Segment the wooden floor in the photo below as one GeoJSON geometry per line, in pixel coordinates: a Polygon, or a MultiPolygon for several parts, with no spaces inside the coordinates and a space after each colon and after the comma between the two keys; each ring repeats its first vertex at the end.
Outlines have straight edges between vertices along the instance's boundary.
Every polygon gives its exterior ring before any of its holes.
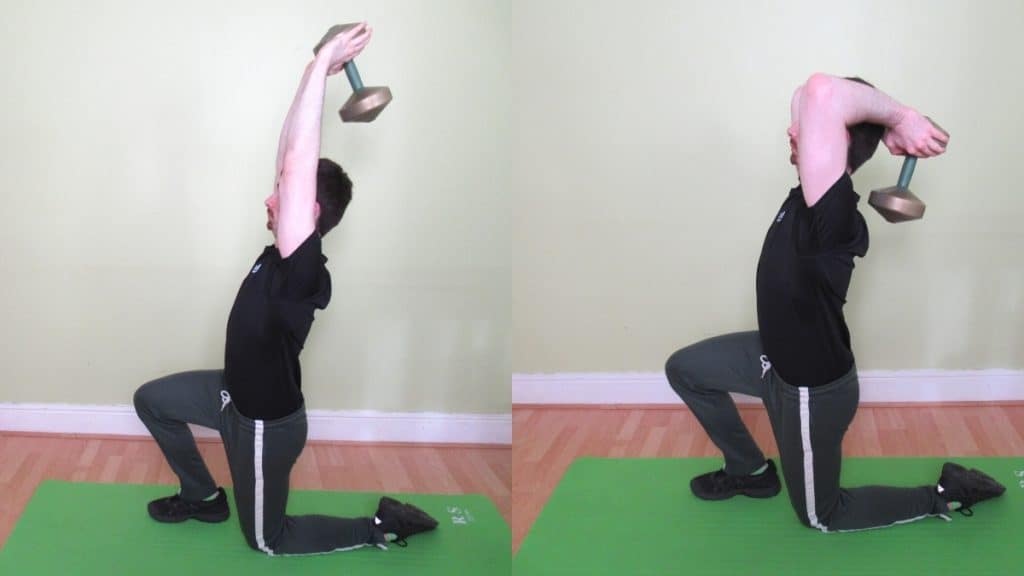
{"type": "MultiPolygon", "coordinates": [[[[514,551],[516,551],[570,463],[579,456],[631,457],[696,457],[720,455],[692,414],[685,409],[649,408],[645,409],[591,408],[513,407],[513,473],[511,525],[514,551]]],[[[1024,406],[975,406],[861,407],[845,439],[844,454],[851,456],[1024,456],[1024,406]]],[[[767,415],[762,407],[741,407],[740,412],[749,429],[768,456],[776,456],[777,452],[767,415]]]]}
{"type": "MultiPolygon", "coordinates": [[[[404,446],[310,442],[293,469],[291,484],[294,490],[307,489],[382,492],[479,493],[489,496],[506,519],[510,517],[510,493],[511,463],[509,447],[404,446]]],[[[0,548],[5,543],[24,507],[40,481],[47,479],[99,482],[140,483],[178,485],[176,479],[153,440],[144,438],[42,436],[0,433],[0,548]]],[[[219,440],[200,440],[199,448],[215,479],[222,485],[231,485],[225,454],[219,440]]]]}

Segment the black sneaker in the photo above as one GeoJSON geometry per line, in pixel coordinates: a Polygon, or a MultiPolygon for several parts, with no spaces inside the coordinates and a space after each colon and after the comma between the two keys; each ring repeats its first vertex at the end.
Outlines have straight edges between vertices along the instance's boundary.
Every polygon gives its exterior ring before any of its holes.
{"type": "Polygon", "coordinates": [[[770,459],[766,461],[768,466],[764,472],[755,475],[739,476],[728,475],[724,470],[719,470],[698,476],[691,480],[690,487],[696,497],[706,500],[724,500],[740,494],[754,498],[768,498],[776,496],[781,490],[781,486],[774,462],[770,459]]]}
{"type": "Polygon", "coordinates": [[[389,535],[394,535],[393,541],[401,547],[407,546],[406,538],[415,534],[435,529],[438,525],[437,521],[419,508],[407,503],[402,503],[392,498],[386,496],[381,498],[374,520],[376,527],[382,532],[389,535]]]}
{"type": "Polygon", "coordinates": [[[211,501],[192,501],[186,500],[177,495],[151,501],[148,505],[148,511],[150,516],[159,522],[172,523],[182,522],[193,518],[203,522],[214,523],[225,521],[229,518],[230,513],[224,488],[218,488],[217,496],[211,501]]]}
{"type": "Polygon", "coordinates": [[[976,503],[1000,496],[1005,492],[1005,487],[997,481],[985,473],[973,468],[969,470],[958,464],[951,462],[946,462],[943,466],[941,476],[936,487],[937,494],[948,503],[959,503],[958,511],[965,516],[972,516],[973,512],[971,508],[976,503]]]}

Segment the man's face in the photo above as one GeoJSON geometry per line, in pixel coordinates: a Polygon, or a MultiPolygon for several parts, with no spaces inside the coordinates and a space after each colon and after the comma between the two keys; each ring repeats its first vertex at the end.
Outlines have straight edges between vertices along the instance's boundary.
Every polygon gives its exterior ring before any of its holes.
{"type": "Polygon", "coordinates": [[[798,161],[798,146],[797,142],[798,128],[795,124],[791,124],[787,131],[789,138],[791,152],[790,157],[790,161],[792,165],[796,166],[798,161]]]}
{"type": "MultiPolygon", "coordinates": [[[[267,211],[267,219],[266,228],[272,232],[276,241],[279,213],[279,202],[280,196],[276,186],[274,192],[266,198],[264,203],[267,211]]],[[[320,206],[318,202],[314,204],[314,220],[318,222],[320,215],[320,206]]]]}
{"type": "Polygon", "coordinates": [[[797,88],[792,97],[791,104],[791,123],[787,131],[791,150],[790,161],[792,165],[796,166],[798,161],[798,145],[799,123],[799,109],[803,86],[797,88]]]}
{"type": "Polygon", "coordinates": [[[276,187],[274,191],[270,196],[268,196],[264,203],[267,211],[267,220],[266,227],[273,233],[276,239],[277,222],[279,202],[279,195],[276,187]]]}

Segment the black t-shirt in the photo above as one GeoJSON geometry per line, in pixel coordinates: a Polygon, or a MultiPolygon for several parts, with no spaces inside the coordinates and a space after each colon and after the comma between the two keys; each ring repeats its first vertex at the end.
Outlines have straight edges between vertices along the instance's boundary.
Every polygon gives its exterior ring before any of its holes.
{"type": "Polygon", "coordinates": [[[853,256],[864,256],[868,248],[868,230],[863,217],[857,209],[859,195],[855,193],[850,176],[844,173],[812,208],[807,207],[800,186],[791,190],[766,234],[757,270],[756,287],[759,330],[765,354],[783,379],[792,385],[807,387],[824,385],[848,372],[854,361],[848,328],[842,311],[854,267],[853,256]]]}
{"type": "Polygon", "coordinates": [[[303,403],[299,357],[314,318],[314,310],[326,308],[331,296],[330,276],[325,266],[327,259],[322,255],[320,235],[315,231],[288,258],[282,259],[276,245],[267,246],[241,284],[229,317],[226,337],[224,378],[233,402],[241,414],[253,419],[270,420],[285,416],[297,410],[303,403]]]}

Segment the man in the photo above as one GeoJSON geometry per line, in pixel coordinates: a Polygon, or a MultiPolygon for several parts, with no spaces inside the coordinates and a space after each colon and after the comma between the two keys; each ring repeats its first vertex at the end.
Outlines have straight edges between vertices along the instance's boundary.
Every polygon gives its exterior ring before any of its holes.
{"type": "Polygon", "coordinates": [[[791,107],[791,162],[796,166],[800,185],[792,189],[770,226],[761,253],[756,280],[759,331],[730,334],[699,342],[675,353],[665,364],[669,381],[723,453],[726,467],[691,479],[691,489],[698,498],[717,501],[739,494],[757,498],[773,497],[781,488],[774,462],[766,459],[741,421],[728,392],[737,392],[762,397],[769,415],[792,505],[802,523],[825,532],[856,530],[888,526],[932,516],[948,518],[950,509],[969,513],[973,504],[1002,494],[1005,488],[982,472],[946,462],[937,485],[910,488],[872,487],[840,488],[841,442],[858,406],[858,380],[843,308],[856,256],[863,257],[868,249],[868,230],[849,176],[872,155],[880,139],[893,155],[934,156],[944,153],[949,136],[916,111],[899,103],[860,79],[845,79],[816,74],[794,92],[791,107]]]}
{"type": "Polygon", "coordinates": [[[331,293],[330,277],[321,250],[321,237],[339,222],[351,197],[352,183],[338,164],[319,158],[321,117],[327,76],[336,74],[367,45],[373,31],[365,23],[341,33],[326,43],[306,69],[280,135],[275,189],[266,201],[267,227],[274,235],[274,244],[265,248],[243,281],[228,319],[224,369],[179,373],[140,386],[133,399],[138,415],[153,435],[182,485],[178,494],[149,503],[148,513],[159,522],[179,522],[192,518],[207,522],[221,522],[230,516],[225,491],[217,487],[200,456],[186,422],[218,429],[225,447],[234,486],[235,505],[248,545],[269,555],[322,553],[374,545],[386,548],[385,543],[436,527],[437,522],[417,508],[383,497],[374,518],[338,518],[318,515],[295,517],[286,515],[289,474],[305,443],[307,427],[301,384],[299,356],[317,310],[327,307],[331,293]]]}

